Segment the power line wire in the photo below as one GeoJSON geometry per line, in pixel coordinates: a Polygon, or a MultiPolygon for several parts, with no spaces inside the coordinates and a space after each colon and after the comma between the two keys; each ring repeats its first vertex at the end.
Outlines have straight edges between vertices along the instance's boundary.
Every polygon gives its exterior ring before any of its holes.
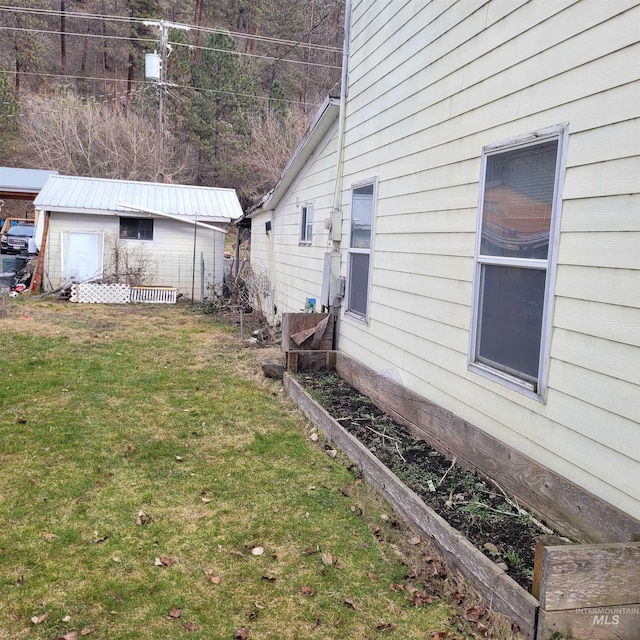
{"type": "MultiPolygon", "coordinates": [[[[167,83],[170,87],[202,92],[235,96],[259,100],[277,102],[307,106],[306,102],[250,94],[197,87],[190,85],[182,85],[171,83],[167,83]]],[[[129,83],[154,87],[156,83],[144,80],[134,80],[115,78],[84,76],[55,74],[36,72],[30,72],[20,71],[20,75],[69,79],[88,80],[104,82],[129,83]]],[[[19,72],[13,70],[8,70],[0,72],[14,75],[19,72]]]]}
{"type": "MultiPolygon", "coordinates": [[[[94,38],[106,40],[119,40],[133,42],[157,44],[157,40],[155,39],[99,34],[83,33],[37,29],[32,28],[0,26],[0,31],[10,31],[34,33],[40,34],[74,36],[84,38],[94,38]]],[[[315,63],[287,58],[248,53],[244,52],[225,49],[220,49],[171,41],[169,44],[176,46],[180,46],[192,49],[206,50],[216,52],[226,53],[238,56],[243,56],[272,61],[278,61],[311,66],[333,69],[340,69],[340,66],[320,63],[315,63]]]]}
{"type": "Polygon", "coordinates": [[[150,43],[157,43],[156,39],[132,37],[90,33],[82,33],[63,31],[56,31],[30,28],[18,27],[0,26],[0,31],[10,31],[36,33],[41,34],[73,36],[104,39],[131,41],[150,43]]]}
{"type": "MultiPolygon", "coordinates": [[[[0,5],[0,11],[52,17],[64,17],[70,19],[107,20],[117,22],[144,24],[147,19],[124,16],[118,16],[65,11],[65,12],[49,9],[43,9],[0,5]]],[[[179,26],[206,33],[229,35],[233,37],[267,43],[294,47],[299,46],[334,53],[341,53],[341,49],[327,45],[306,43],[302,41],[289,40],[240,32],[236,32],[217,28],[192,25],[184,23],[179,26]]]]}
{"type": "Polygon", "coordinates": [[[342,66],[308,62],[305,61],[258,54],[253,54],[231,50],[207,47],[202,45],[197,46],[171,41],[167,44],[174,46],[180,46],[188,48],[222,53],[240,56],[244,56],[274,61],[280,61],[303,65],[327,68],[332,69],[340,69],[342,66]]]}

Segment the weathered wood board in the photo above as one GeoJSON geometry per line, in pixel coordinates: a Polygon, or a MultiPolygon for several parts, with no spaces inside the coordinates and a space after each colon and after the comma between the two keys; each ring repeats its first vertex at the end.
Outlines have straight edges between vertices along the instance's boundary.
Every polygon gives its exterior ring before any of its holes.
{"type": "Polygon", "coordinates": [[[299,351],[289,351],[285,353],[285,364],[287,370],[294,373],[308,371],[315,371],[325,368],[335,368],[336,351],[327,351],[301,350],[299,351]]]}
{"type": "MultiPolygon", "coordinates": [[[[546,546],[543,550],[543,562],[540,595],[540,605],[547,611],[609,607],[620,605],[636,605],[640,613],[640,542],[623,543],[555,546],[546,546]]],[[[640,614],[638,619],[638,634],[640,638],[640,614]]]]}
{"type": "Polygon", "coordinates": [[[333,349],[333,323],[328,313],[284,313],[282,316],[282,348],[284,352],[295,350],[307,350],[316,349],[325,351],[333,349]],[[316,329],[328,316],[329,318],[320,337],[314,335],[316,329]],[[307,338],[299,343],[294,342],[291,337],[295,335],[303,336],[303,332],[308,332],[307,338]],[[310,336],[314,336],[313,340],[309,340],[310,336]]]}
{"type": "Polygon", "coordinates": [[[535,637],[538,602],[477,549],[460,533],[452,527],[429,507],[412,491],[407,487],[361,443],[350,434],[321,407],[313,399],[290,375],[285,374],[284,383],[288,393],[298,404],[307,417],[312,421],[361,468],[364,475],[391,503],[398,512],[415,528],[431,538],[450,564],[458,569],[477,586],[491,604],[492,608],[508,616],[516,622],[525,636],[531,640],[535,637]]]}
{"type": "Polygon", "coordinates": [[[559,634],[569,637],[584,640],[638,640],[640,636],[640,605],[634,606],[604,607],[547,612],[540,608],[538,622],[538,630],[535,640],[551,640],[559,634]]]}
{"type": "Polygon", "coordinates": [[[543,572],[544,560],[544,550],[545,546],[554,546],[566,544],[561,537],[553,535],[546,535],[537,537],[535,552],[534,567],[532,583],[532,594],[536,599],[540,600],[540,595],[543,572]]]}
{"type": "Polygon", "coordinates": [[[557,531],[584,542],[625,542],[640,529],[639,522],[615,507],[596,497],[564,478],[448,411],[339,352],[336,361],[336,369],[342,377],[364,394],[369,396],[376,405],[448,457],[456,457],[458,463],[469,469],[477,471],[514,495],[528,507],[538,513],[557,531]]]}

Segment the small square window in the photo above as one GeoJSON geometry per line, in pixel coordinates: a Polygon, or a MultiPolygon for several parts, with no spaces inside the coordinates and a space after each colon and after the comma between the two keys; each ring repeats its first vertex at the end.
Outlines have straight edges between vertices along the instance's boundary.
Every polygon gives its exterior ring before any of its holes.
{"type": "Polygon", "coordinates": [[[314,216],[313,205],[303,205],[301,208],[301,219],[300,238],[300,242],[306,244],[311,244],[312,241],[314,216]]]}
{"type": "Polygon", "coordinates": [[[153,240],[153,219],[147,218],[129,218],[121,217],[119,235],[120,239],[153,240]]]}

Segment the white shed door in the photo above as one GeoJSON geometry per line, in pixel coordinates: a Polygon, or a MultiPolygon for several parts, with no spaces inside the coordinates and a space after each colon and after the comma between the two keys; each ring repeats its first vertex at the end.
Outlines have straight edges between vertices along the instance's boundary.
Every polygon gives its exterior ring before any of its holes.
{"type": "Polygon", "coordinates": [[[103,263],[103,233],[77,232],[69,232],[65,249],[62,256],[66,256],[66,280],[73,280],[78,282],[101,276],[103,263]]]}

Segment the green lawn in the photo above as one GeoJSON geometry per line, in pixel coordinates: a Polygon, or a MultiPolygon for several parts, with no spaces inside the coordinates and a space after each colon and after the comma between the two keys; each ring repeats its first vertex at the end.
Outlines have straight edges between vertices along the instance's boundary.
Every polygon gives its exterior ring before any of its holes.
{"type": "Polygon", "coordinates": [[[425,576],[439,562],[405,541],[411,535],[396,523],[388,508],[342,460],[329,457],[321,443],[309,440],[310,426],[283,392],[281,384],[263,379],[257,365],[257,351],[239,342],[238,333],[185,306],[93,306],[19,300],[0,321],[4,341],[0,361],[0,638],[13,638],[206,639],[245,637],[259,639],[468,638],[471,627],[462,614],[474,602],[447,578],[438,594],[411,564],[414,560],[425,576]]]}

